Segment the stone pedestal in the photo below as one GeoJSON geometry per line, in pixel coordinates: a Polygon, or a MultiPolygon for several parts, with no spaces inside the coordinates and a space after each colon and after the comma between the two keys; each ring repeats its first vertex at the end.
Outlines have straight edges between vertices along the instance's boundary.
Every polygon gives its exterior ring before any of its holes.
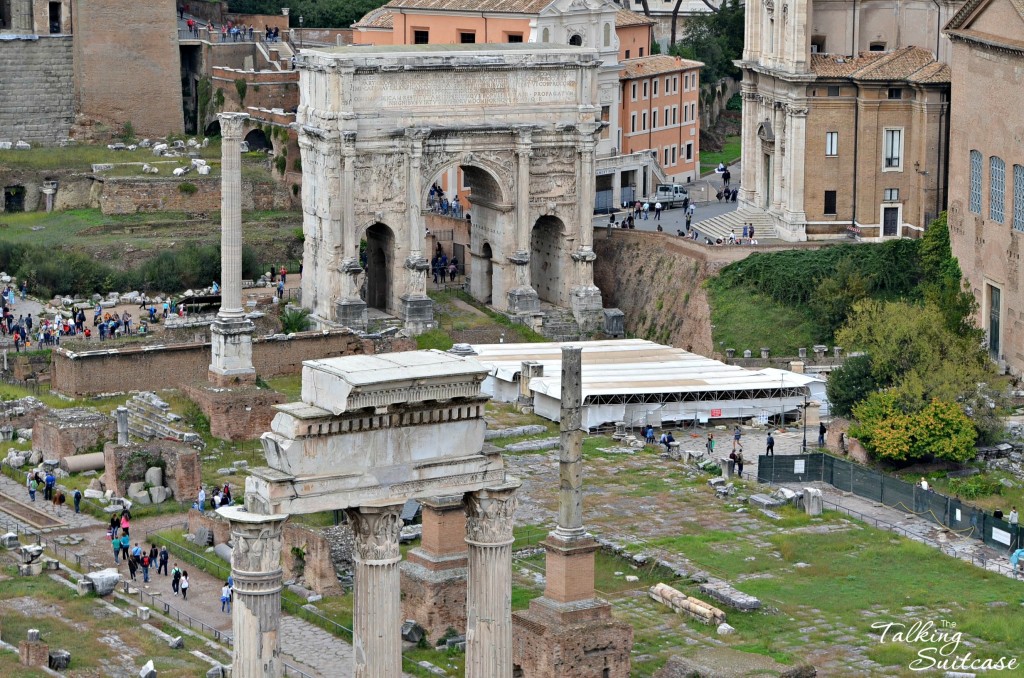
{"type": "Polygon", "coordinates": [[[252,335],[255,327],[252,322],[244,318],[219,317],[211,324],[212,360],[209,371],[209,381],[217,386],[226,387],[243,384],[255,383],[256,373],[252,361],[252,335]]]}
{"type": "Polygon", "coordinates": [[[283,664],[280,654],[279,624],[280,620],[282,580],[281,555],[282,531],[287,515],[264,515],[251,513],[240,507],[232,506],[218,509],[217,513],[230,522],[234,544],[231,561],[234,584],[234,600],[232,608],[233,652],[233,666],[237,675],[267,678],[276,678],[283,675],[283,664]]]}
{"type": "Polygon", "coordinates": [[[358,299],[356,300],[343,300],[335,303],[335,314],[334,321],[341,325],[354,331],[365,332],[368,326],[367,305],[364,301],[358,299]]]}
{"type": "Polygon", "coordinates": [[[429,640],[436,641],[450,628],[464,633],[466,621],[467,573],[468,557],[466,541],[466,520],[462,494],[427,499],[422,501],[422,536],[420,546],[407,552],[405,561],[401,563],[402,612],[404,619],[413,619],[423,627],[429,640]]]}
{"type": "Polygon", "coordinates": [[[515,314],[535,313],[540,311],[540,302],[538,294],[532,286],[530,279],[530,254],[524,251],[514,253],[508,258],[512,266],[514,285],[507,293],[508,305],[508,312],[515,314]]]}
{"type": "Polygon", "coordinates": [[[433,302],[427,295],[403,295],[400,299],[399,314],[404,323],[405,329],[414,334],[419,334],[433,328],[435,324],[433,316],[433,302]]]}
{"type": "Polygon", "coordinates": [[[354,678],[395,678],[401,675],[401,628],[400,583],[399,563],[401,559],[399,544],[402,504],[378,506],[366,506],[345,510],[351,521],[355,539],[355,561],[353,623],[354,678]]]}
{"type": "Polygon", "coordinates": [[[469,586],[467,599],[466,652],[466,678],[509,678],[513,675],[512,656],[511,589],[511,546],[513,542],[513,515],[517,502],[515,492],[520,482],[509,477],[505,484],[466,494],[467,532],[466,542],[469,546],[469,586]]]}
{"type": "Polygon", "coordinates": [[[285,402],[285,396],[272,390],[261,389],[251,384],[234,385],[230,388],[225,388],[209,383],[196,383],[184,386],[183,390],[197,405],[210,420],[210,433],[217,438],[231,441],[256,439],[270,428],[271,421],[276,413],[272,406],[285,402]]]}

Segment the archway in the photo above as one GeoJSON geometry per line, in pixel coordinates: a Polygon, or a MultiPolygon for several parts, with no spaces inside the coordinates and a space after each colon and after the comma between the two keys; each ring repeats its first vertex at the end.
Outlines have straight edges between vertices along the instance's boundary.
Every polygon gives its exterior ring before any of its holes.
{"type": "Polygon", "coordinates": [[[244,141],[247,143],[249,151],[259,151],[272,149],[272,145],[263,130],[258,128],[252,130],[245,136],[244,141]]]}
{"type": "Polygon", "coordinates": [[[204,131],[204,136],[209,137],[221,137],[221,129],[219,120],[215,120],[207,125],[204,131]]]}
{"type": "Polygon", "coordinates": [[[479,278],[478,295],[481,301],[488,304],[492,303],[493,254],[489,243],[485,242],[482,249],[482,259],[479,272],[474,272],[479,278]]]}
{"type": "Polygon", "coordinates": [[[531,252],[530,263],[532,284],[541,300],[557,305],[563,303],[561,291],[568,272],[564,270],[563,259],[564,224],[559,218],[551,216],[542,216],[535,224],[531,233],[531,252]]]}
{"type": "Polygon", "coordinates": [[[365,237],[366,244],[365,248],[366,290],[364,299],[368,307],[388,311],[390,307],[392,267],[394,257],[395,237],[393,232],[387,225],[377,222],[368,228],[365,237]]]}

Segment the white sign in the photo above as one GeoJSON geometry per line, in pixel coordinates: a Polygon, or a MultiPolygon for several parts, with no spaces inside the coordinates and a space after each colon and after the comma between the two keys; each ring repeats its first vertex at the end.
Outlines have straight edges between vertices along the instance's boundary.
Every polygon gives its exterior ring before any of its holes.
{"type": "Polygon", "coordinates": [[[805,473],[805,460],[800,459],[794,461],[794,474],[800,475],[805,473]]]}
{"type": "Polygon", "coordinates": [[[993,540],[1009,546],[1011,542],[1011,537],[1010,533],[1000,529],[993,527],[992,532],[992,538],[993,540]]]}
{"type": "Polygon", "coordinates": [[[956,522],[960,522],[962,520],[961,515],[961,510],[959,509],[955,509],[955,520],[956,522]]]}

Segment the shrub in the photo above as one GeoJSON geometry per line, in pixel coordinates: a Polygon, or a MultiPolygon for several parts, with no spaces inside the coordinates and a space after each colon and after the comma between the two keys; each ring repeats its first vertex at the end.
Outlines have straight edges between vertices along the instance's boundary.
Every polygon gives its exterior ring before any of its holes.
{"type": "Polygon", "coordinates": [[[293,161],[293,170],[299,172],[303,171],[302,170],[302,165],[301,158],[295,158],[293,161]]]}
{"type": "Polygon", "coordinates": [[[293,195],[294,196],[298,196],[299,193],[301,188],[299,184],[295,183],[293,183],[291,188],[293,195]]]}
{"type": "Polygon", "coordinates": [[[286,307],[280,314],[280,319],[282,326],[282,332],[286,333],[301,332],[308,330],[311,322],[309,309],[303,308],[286,307]]]}
{"type": "Polygon", "coordinates": [[[949,483],[949,491],[959,498],[971,500],[986,496],[1001,494],[1003,485],[997,480],[984,474],[975,475],[961,478],[950,478],[949,483]]]}
{"type": "Polygon", "coordinates": [[[247,82],[243,79],[239,78],[234,80],[235,88],[239,98],[240,103],[244,106],[244,103],[247,91],[247,82]]]}
{"type": "Polygon", "coordinates": [[[135,131],[133,125],[131,121],[126,121],[123,126],[120,135],[119,134],[121,140],[126,143],[129,143],[135,139],[135,131]]]}
{"type": "Polygon", "coordinates": [[[196,185],[190,182],[183,182],[178,185],[178,190],[182,193],[187,195],[191,195],[197,193],[197,189],[196,185]]]}
{"type": "Polygon", "coordinates": [[[275,159],[275,166],[279,174],[282,175],[285,173],[287,165],[286,159],[284,155],[278,155],[275,159]]]}

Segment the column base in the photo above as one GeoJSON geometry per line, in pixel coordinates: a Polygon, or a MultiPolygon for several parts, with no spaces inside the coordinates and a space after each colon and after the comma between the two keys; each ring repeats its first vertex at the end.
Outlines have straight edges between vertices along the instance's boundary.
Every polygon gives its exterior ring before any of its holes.
{"type": "Polygon", "coordinates": [[[367,305],[362,299],[353,299],[349,300],[342,300],[335,303],[335,322],[354,331],[365,332],[368,326],[367,309],[367,305]]]}
{"type": "Polygon", "coordinates": [[[540,303],[538,293],[531,287],[511,289],[507,294],[508,306],[508,312],[514,314],[522,314],[535,313],[540,311],[540,303]]]}
{"type": "Polygon", "coordinates": [[[570,298],[570,308],[577,323],[584,334],[602,330],[604,325],[604,315],[602,303],[602,295],[600,289],[593,285],[573,287],[570,298]]]}
{"type": "Polygon", "coordinates": [[[617,620],[612,616],[610,604],[597,599],[564,605],[542,597],[531,601],[529,609],[513,613],[513,668],[532,678],[558,678],[569,675],[626,678],[630,675],[633,629],[629,624],[617,620]]]}
{"type": "Polygon", "coordinates": [[[256,373],[252,361],[252,335],[255,329],[253,323],[243,317],[219,317],[211,324],[211,351],[212,357],[209,369],[209,379],[211,383],[223,387],[255,383],[256,373]]]}
{"type": "Polygon", "coordinates": [[[399,314],[405,325],[405,329],[414,334],[420,334],[435,327],[433,312],[433,302],[428,296],[410,295],[403,295],[400,299],[399,314]]]}

